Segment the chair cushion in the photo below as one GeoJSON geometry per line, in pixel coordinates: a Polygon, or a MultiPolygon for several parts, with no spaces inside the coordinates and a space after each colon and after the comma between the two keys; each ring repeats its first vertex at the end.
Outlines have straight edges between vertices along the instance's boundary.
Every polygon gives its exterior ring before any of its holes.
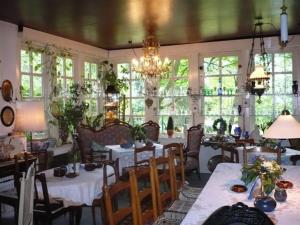
{"type": "Polygon", "coordinates": [[[161,217],[158,217],[156,221],[152,224],[155,225],[178,225],[182,222],[180,221],[182,220],[170,219],[163,216],[159,216],[161,217]]]}
{"type": "MultiPolygon", "coordinates": [[[[63,203],[62,201],[52,198],[48,199],[50,200],[49,209],[52,213],[54,213],[59,210],[63,208],[64,208],[63,203]]],[[[37,211],[47,211],[48,209],[44,203],[42,202],[37,202],[35,205],[34,210],[37,211]]]]}
{"type": "Polygon", "coordinates": [[[169,219],[182,220],[184,220],[183,219],[191,207],[192,207],[193,203],[194,202],[189,201],[177,200],[175,200],[171,205],[164,213],[163,215],[167,218],[169,219]]]}
{"type": "Polygon", "coordinates": [[[179,195],[179,199],[181,200],[194,202],[197,198],[201,192],[202,190],[202,188],[198,188],[189,186],[188,185],[184,185],[179,191],[180,191],[179,195]]]}

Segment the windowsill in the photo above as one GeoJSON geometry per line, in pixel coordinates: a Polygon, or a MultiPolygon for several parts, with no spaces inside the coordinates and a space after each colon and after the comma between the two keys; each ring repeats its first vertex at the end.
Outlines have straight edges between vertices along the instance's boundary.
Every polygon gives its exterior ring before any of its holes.
{"type": "Polygon", "coordinates": [[[163,133],[161,133],[160,135],[159,133],[159,138],[162,138],[167,139],[165,138],[173,139],[178,138],[181,139],[179,138],[184,139],[185,138],[184,134],[178,133],[179,134],[174,133],[172,137],[168,137],[168,135],[163,133]]]}

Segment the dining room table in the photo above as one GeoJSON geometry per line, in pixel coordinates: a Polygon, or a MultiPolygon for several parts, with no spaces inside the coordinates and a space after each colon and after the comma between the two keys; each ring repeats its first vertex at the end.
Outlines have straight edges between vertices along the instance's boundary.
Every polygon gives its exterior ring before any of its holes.
{"type": "MultiPolygon", "coordinates": [[[[248,185],[248,191],[241,193],[237,193],[231,190],[231,187],[236,184],[244,184],[241,180],[242,172],[241,174],[242,164],[232,163],[221,163],[215,169],[207,183],[187,214],[181,224],[182,225],[202,225],[209,216],[220,207],[225,206],[230,206],[238,202],[242,202],[250,207],[254,207],[254,199],[248,199],[251,189],[248,185]]],[[[281,167],[286,169],[282,176],[282,179],[290,181],[294,184],[291,189],[287,189],[287,200],[284,202],[277,202],[277,205],[274,211],[266,213],[275,225],[300,225],[300,181],[299,177],[300,171],[300,166],[293,166],[285,165],[281,167]]],[[[269,195],[273,196],[273,192],[269,195]]]]}
{"type": "MultiPolygon", "coordinates": [[[[118,158],[119,158],[119,164],[120,174],[122,175],[123,168],[130,167],[134,166],[134,146],[133,146],[129,148],[123,148],[119,145],[106,145],[106,147],[112,150],[112,159],[115,160],[118,158]]],[[[153,146],[155,146],[155,157],[163,156],[163,145],[157,143],[153,143],[153,146]]],[[[152,157],[151,152],[141,152],[143,153],[138,154],[138,160],[142,160],[149,159],[152,157]]]]}
{"type": "MultiPolygon", "coordinates": [[[[103,178],[103,168],[97,168],[92,171],[85,171],[83,164],[81,164],[77,172],[78,176],[71,178],[65,176],[59,177],[54,176],[54,170],[50,169],[42,172],[45,173],[48,191],[50,197],[54,198],[58,198],[63,201],[64,207],[85,205],[90,206],[92,205],[94,199],[100,198],[102,196],[103,178]]],[[[110,176],[115,172],[111,166],[107,166],[107,173],[109,177],[108,183],[114,182],[114,176],[110,176]]],[[[37,189],[40,194],[42,190],[41,184],[37,181],[37,189]]]]}

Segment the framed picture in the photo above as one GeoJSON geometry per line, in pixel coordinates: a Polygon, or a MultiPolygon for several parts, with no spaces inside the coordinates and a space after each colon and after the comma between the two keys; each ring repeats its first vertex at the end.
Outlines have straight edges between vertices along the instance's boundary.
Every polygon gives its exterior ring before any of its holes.
{"type": "Polygon", "coordinates": [[[14,121],[15,117],[13,109],[9,106],[6,106],[2,109],[1,114],[1,120],[4,126],[8,126],[7,127],[12,125],[14,121]]]}
{"type": "Polygon", "coordinates": [[[4,80],[2,83],[1,90],[2,96],[4,100],[8,102],[12,101],[13,97],[13,88],[12,83],[8,80],[4,80]]]}

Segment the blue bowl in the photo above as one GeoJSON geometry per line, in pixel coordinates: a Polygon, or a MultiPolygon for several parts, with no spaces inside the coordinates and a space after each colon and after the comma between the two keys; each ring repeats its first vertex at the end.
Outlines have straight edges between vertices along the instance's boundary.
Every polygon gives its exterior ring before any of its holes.
{"type": "Polygon", "coordinates": [[[126,149],[130,148],[134,145],[133,144],[129,142],[127,143],[120,144],[120,147],[126,149]]]}

